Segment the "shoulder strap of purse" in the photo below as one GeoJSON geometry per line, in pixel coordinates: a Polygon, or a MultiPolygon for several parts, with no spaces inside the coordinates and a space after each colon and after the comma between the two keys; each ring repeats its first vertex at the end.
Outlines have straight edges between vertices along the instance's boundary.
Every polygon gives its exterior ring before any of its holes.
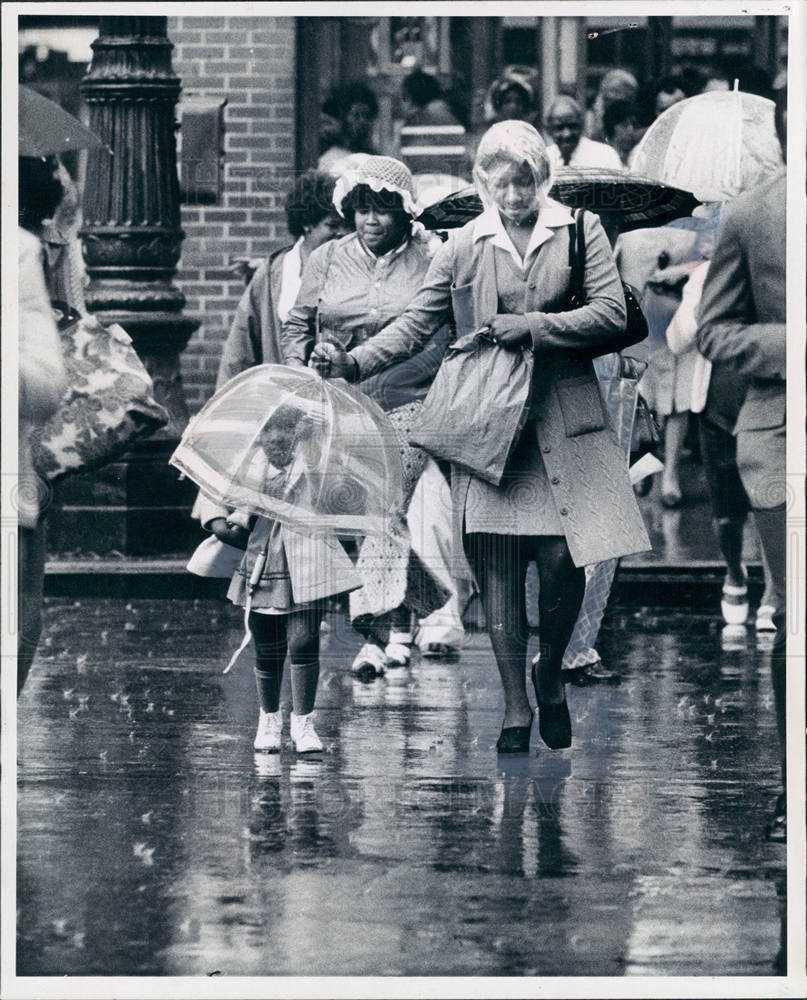
{"type": "Polygon", "coordinates": [[[573,298],[582,304],[584,300],[584,287],[585,255],[586,251],[583,224],[584,209],[575,209],[573,213],[574,223],[569,225],[569,265],[571,269],[571,283],[573,298]]]}
{"type": "Polygon", "coordinates": [[[320,339],[320,306],[322,299],[322,295],[328,279],[328,273],[334,252],[336,240],[333,239],[327,242],[327,253],[325,263],[325,277],[321,285],[319,290],[315,320],[315,342],[318,343],[320,339]]]}

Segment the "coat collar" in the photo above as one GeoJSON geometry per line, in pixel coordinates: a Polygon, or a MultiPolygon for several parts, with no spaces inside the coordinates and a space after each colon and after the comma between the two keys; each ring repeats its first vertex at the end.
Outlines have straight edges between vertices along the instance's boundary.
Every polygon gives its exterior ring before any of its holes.
{"type": "Polygon", "coordinates": [[[498,210],[494,207],[486,208],[474,223],[473,234],[474,243],[485,237],[492,237],[492,243],[509,253],[521,269],[525,268],[532,254],[553,235],[553,230],[572,224],[574,220],[568,209],[552,199],[547,199],[545,204],[541,209],[530,237],[524,260],[522,261],[503,225],[498,210]]]}

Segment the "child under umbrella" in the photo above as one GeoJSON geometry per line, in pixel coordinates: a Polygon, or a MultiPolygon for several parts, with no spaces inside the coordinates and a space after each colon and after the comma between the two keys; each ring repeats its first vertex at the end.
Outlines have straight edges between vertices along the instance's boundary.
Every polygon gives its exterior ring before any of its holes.
{"type": "Polygon", "coordinates": [[[229,509],[226,518],[215,519],[210,526],[218,539],[245,551],[228,589],[228,599],[245,610],[246,636],[224,672],[228,672],[252,637],[255,642],[255,674],[260,710],[254,750],[273,753],[281,751],[283,720],[280,697],[285,658],[289,655],[292,709],[290,717],[290,735],[297,753],[319,752],[324,748],[314,726],[314,708],[318,684],[320,626],[330,598],[358,589],[363,584],[339,539],[369,529],[383,530],[382,504],[401,490],[395,451],[388,452],[395,463],[385,468],[385,445],[378,432],[387,430],[382,411],[345,387],[334,389],[312,373],[269,364],[242,373],[223,387],[189,426],[172,461],[214,501],[229,509]],[[261,379],[275,389],[279,405],[262,407],[270,416],[250,421],[250,405],[260,400],[261,379]],[[251,439],[247,448],[231,444],[231,473],[221,474],[223,458],[233,439],[226,432],[238,427],[254,428],[241,436],[251,439]],[[347,397],[348,413],[340,422],[322,401],[339,393],[347,397]],[[288,391],[288,378],[302,382],[309,392],[298,395],[288,391]]]}

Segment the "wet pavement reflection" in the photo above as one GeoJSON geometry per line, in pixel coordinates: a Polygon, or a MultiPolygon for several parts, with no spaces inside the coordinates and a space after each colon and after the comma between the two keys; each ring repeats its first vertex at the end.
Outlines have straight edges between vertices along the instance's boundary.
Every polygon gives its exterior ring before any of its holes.
{"type": "Polygon", "coordinates": [[[217,601],[47,601],[44,645],[18,707],[18,975],[772,975],[779,947],[785,888],[785,845],[764,843],[761,833],[777,791],[778,758],[767,656],[750,633],[723,648],[716,619],[655,609],[611,613],[599,644],[605,665],[621,674],[620,685],[567,688],[575,735],[571,751],[550,752],[534,733],[530,756],[498,759],[493,749],[501,721],[501,696],[487,636],[472,635],[459,663],[422,660],[367,685],[354,680],[347,669],[359,642],[336,615],[326,619],[317,725],[327,749],[320,759],[297,757],[288,743],[279,756],[252,753],[257,712],[249,653],[229,676],[220,672],[240,638],[240,616],[217,601]]]}

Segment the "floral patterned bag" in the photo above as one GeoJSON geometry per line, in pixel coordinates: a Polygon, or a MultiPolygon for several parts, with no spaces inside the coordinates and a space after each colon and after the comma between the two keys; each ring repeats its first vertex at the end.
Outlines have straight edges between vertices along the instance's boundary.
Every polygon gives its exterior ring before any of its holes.
{"type": "MultiPolygon", "coordinates": [[[[80,316],[74,311],[62,307],[62,319],[59,325],[67,373],[67,389],[59,409],[44,426],[35,430],[31,436],[32,457],[37,472],[51,482],[69,473],[91,471],[109,463],[121,455],[136,441],[147,437],[168,422],[168,412],[153,399],[153,383],[134,349],[130,336],[117,324],[105,326],[92,316],[80,316]]],[[[61,305],[55,302],[57,313],[61,305]]]]}

